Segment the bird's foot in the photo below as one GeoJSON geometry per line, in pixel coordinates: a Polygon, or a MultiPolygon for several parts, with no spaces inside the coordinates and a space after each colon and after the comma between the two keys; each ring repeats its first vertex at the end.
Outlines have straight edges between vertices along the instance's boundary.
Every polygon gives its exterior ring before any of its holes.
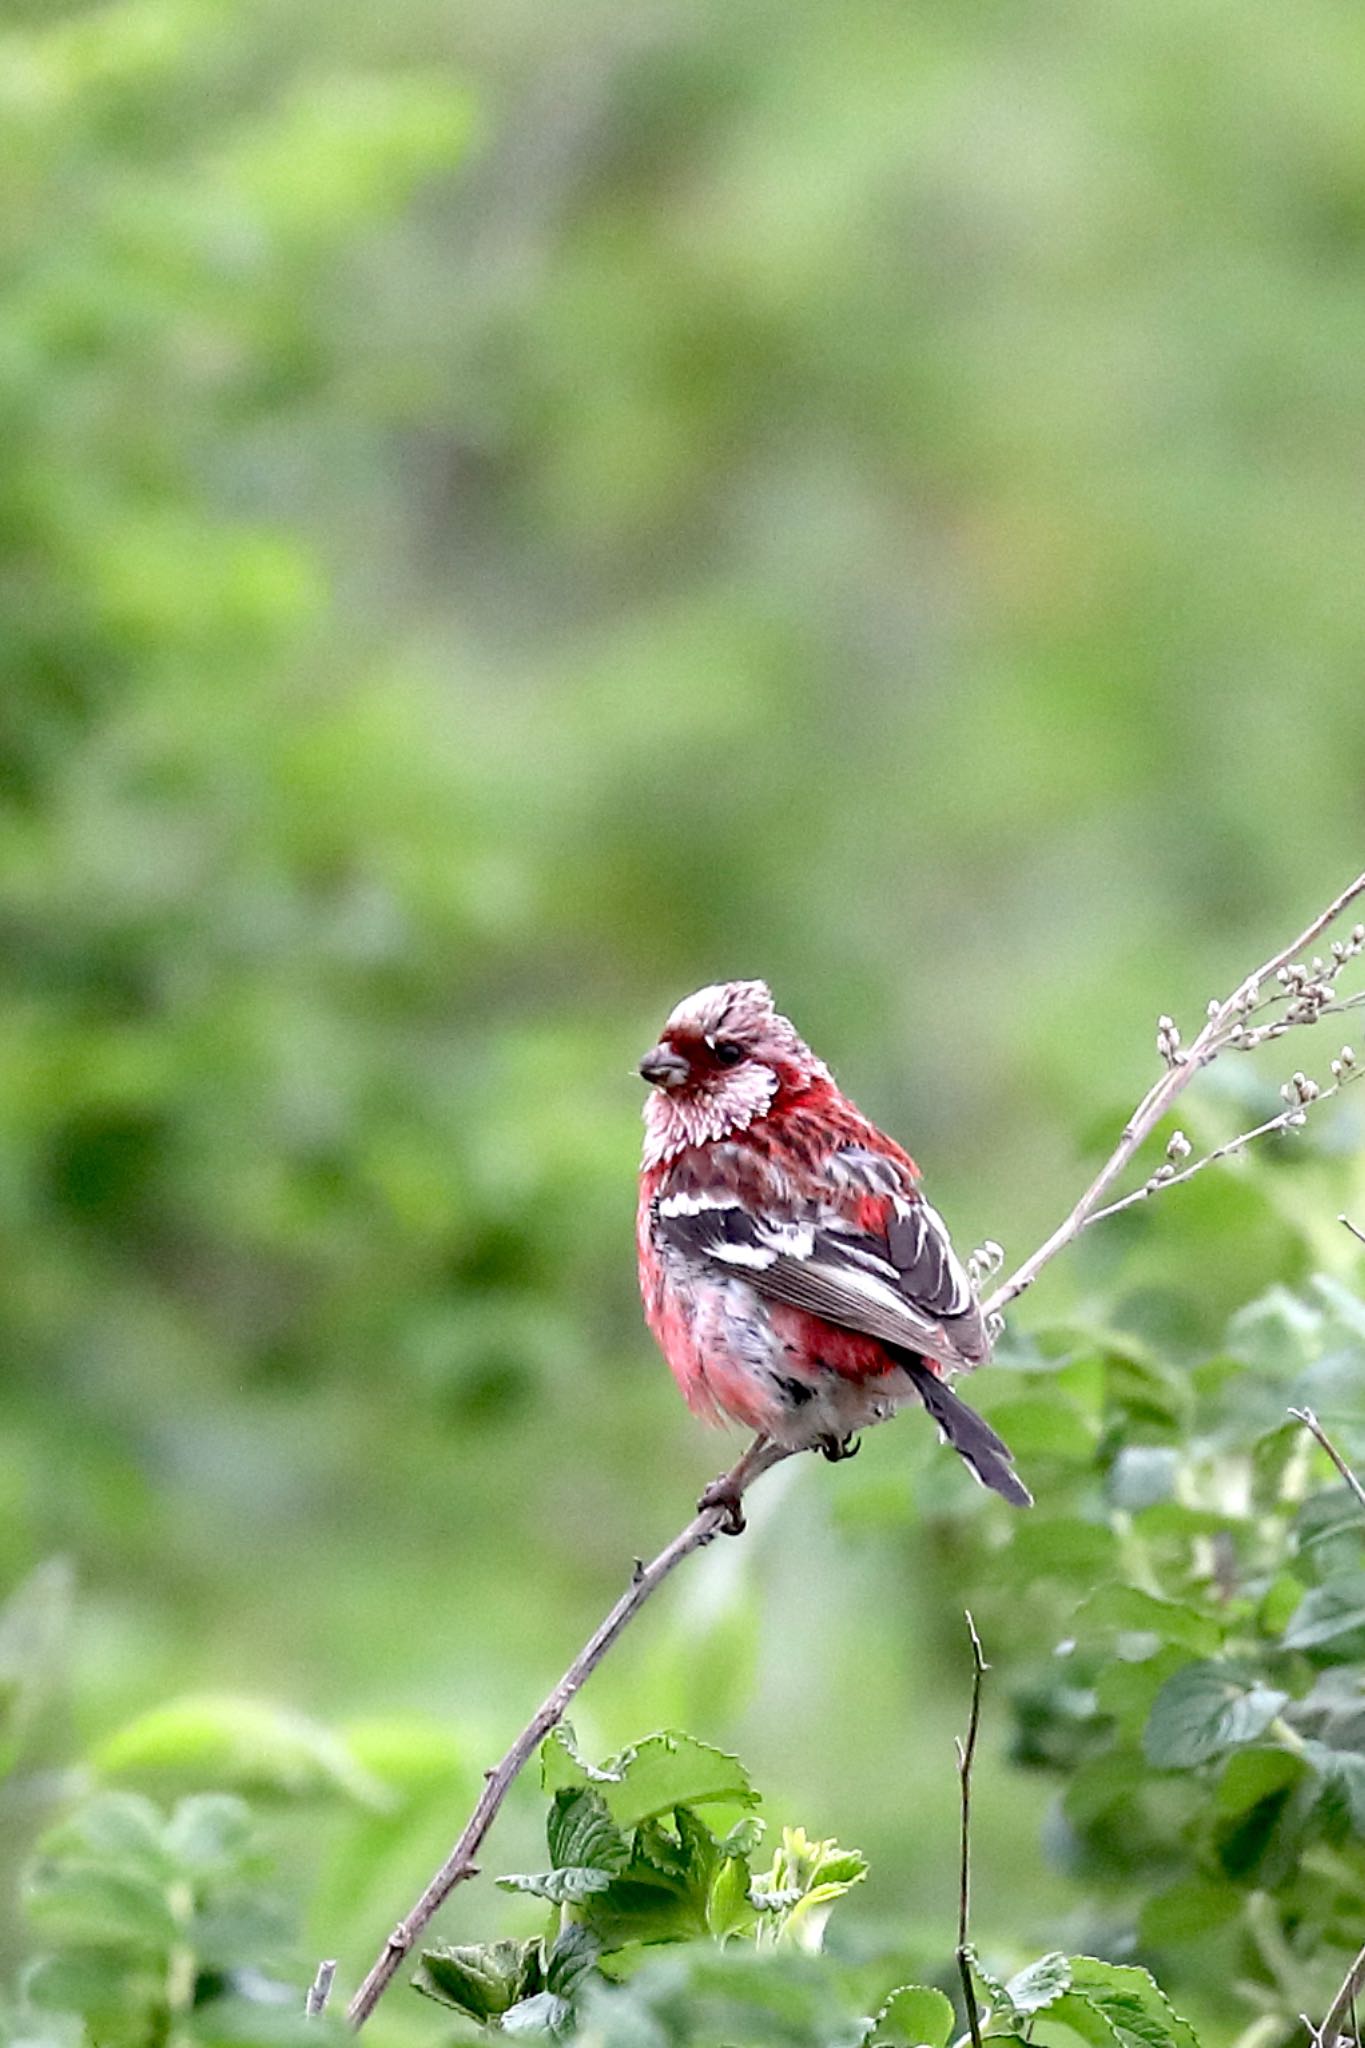
{"type": "Polygon", "coordinates": [[[850,1433],[841,1437],[830,1435],[819,1440],[817,1448],[828,1462],[841,1462],[856,1456],[861,1447],[861,1438],[855,1434],[850,1433]]]}
{"type": "Polygon", "coordinates": [[[724,1518],[719,1526],[719,1532],[732,1536],[741,1535],[746,1526],[741,1497],[730,1483],[730,1474],[725,1474],[709,1485],[698,1499],[698,1512],[704,1512],[711,1509],[724,1509],[724,1518]]]}

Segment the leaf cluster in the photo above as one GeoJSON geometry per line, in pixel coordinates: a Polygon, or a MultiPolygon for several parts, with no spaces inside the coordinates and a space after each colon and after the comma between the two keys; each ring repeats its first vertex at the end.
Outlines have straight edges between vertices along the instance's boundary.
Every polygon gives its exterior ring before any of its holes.
{"type": "Polygon", "coordinates": [[[1318,2004],[1357,1946],[1365,1908],[1365,1516],[1289,1406],[1316,1408],[1349,1456],[1364,1451],[1365,1311],[1348,1289],[1321,1277],[1303,1294],[1277,1288],[1234,1316],[1217,1353],[1191,1360],[1122,1311],[1110,1325],[1056,1327],[1008,1354],[991,1415],[1028,1444],[1043,1508],[1004,1534],[983,1606],[995,1648],[1051,1639],[1053,1655],[1018,1659],[1012,1697],[1014,1761],[1055,1775],[1061,1783],[1052,1847],[1118,1914],[1128,1941],[1194,1975],[1219,1953],[1252,2006],[1285,2021],[1318,2004]]]}

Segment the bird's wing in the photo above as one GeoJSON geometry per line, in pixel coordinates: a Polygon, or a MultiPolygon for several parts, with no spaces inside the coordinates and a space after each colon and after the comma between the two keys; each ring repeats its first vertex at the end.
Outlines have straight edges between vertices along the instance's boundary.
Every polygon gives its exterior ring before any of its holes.
{"type": "Polygon", "coordinates": [[[755,1207],[730,1189],[680,1188],[663,1193],[655,1205],[655,1227],[664,1246],[742,1274],[761,1295],[806,1311],[829,1322],[953,1366],[972,1366],[988,1356],[989,1341],[971,1284],[937,1212],[920,1198],[898,1162],[849,1146],[828,1160],[820,1202],[755,1207]]]}

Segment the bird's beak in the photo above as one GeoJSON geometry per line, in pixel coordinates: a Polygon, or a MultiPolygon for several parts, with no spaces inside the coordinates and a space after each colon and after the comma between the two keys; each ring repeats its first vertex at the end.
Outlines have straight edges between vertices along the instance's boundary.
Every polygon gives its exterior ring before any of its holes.
{"type": "Polygon", "coordinates": [[[667,1089],[679,1086],[688,1079],[689,1067],[687,1060],[669,1046],[661,1043],[650,1050],[639,1062],[638,1070],[643,1079],[652,1085],[667,1089]]]}

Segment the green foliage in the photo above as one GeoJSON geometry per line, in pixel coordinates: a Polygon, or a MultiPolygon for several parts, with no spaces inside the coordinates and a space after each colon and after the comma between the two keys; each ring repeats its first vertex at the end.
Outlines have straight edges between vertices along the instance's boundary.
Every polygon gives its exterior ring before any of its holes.
{"type": "Polygon", "coordinates": [[[260,1849],[250,1811],[238,1799],[209,1793],[182,1800],[168,1813],[137,1795],[109,1791],[92,1797],[43,1837],[27,1875],[23,1903],[40,1948],[24,1975],[21,2007],[10,2020],[14,2039],[60,2040],[82,2025],[92,2040],[139,2048],[172,2038],[209,2043],[237,2037],[302,2042],[305,2030],[289,1988],[269,1975],[288,1955],[282,1910],[264,1882],[260,1849]],[[281,1994],[290,2001],[292,2025],[277,2008],[281,1994]]]}
{"type": "MultiPolygon", "coordinates": [[[[580,1758],[571,1731],[561,1729],[543,1746],[542,1777],[552,1794],[545,1829],[553,1869],[543,1877],[500,1879],[504,1888],[532,1892],[554,1908],[542,1937],[425,1949],[413,1980],[416,1988],[486,2033],[571,2037],[599,2048],[713,2048],[718,2039],[746,2048],[946,2048],[955,2028],[953,2003],[935,1987],[904,1984],[884,1994],[873,2015],[856,2015],[854,1974],[823,1954],[823,1937],[830,1910],[868,1874],[864,1857],[788,1826],[770,1868],[756,1875],[751,1865],[761,1824],[749,1813],[719,1837],[684,1799],[684,1787],[724,1782],[741,1786],[741,1804],[757,1800],[741,1767],[681,1735],[656,1735],[597,1768],[580,1758]],[[635,1820],[618,1827],[599,1785],[635,1820]],[[653,1804],[667,1793],[673,1802],[661,1812],[653,1804]]],[[[1055,2017],[1094,2048],[1199,2048],[1194,2035],[1143,1969],[1051,1953],[1000,1985],[981,1972],[995,2002],[987,2027],[992,2040],[1011,2040],[1041,2016],[1055,2017]]]]}
{"type": "Polygon", "coordinates": [[[537,2024],[557,2033],[573,2031],[579,2006],[595,1986],[634,1975],[649,1949],[708,1939],[722,1949],[737,1941],[818,1953],[830,1910],[867,1873],[863,1856],[787,1827],[770,1868],[756,1875],[753,1863],[763,1829],[751,1811],[758,1799],[739,1761],[672,1730],[649,1737],[598,1767],[581,1758],[571,1730],[559,1728],[542,1748],[542,1781],[551,1795],[545,1830],[552,1869],[540,1875],[501,1877],[502,1888],[543,1898],[554,1908],[547,1934],[538,1940],[424,1950],[416,1987],[471,2019],[511,2033],[537,2024]],[[717,1834],[697,1810],[702,1805],[742,1810],[731,1826],[717,1834]]]}
{"type": "MultiPolygon", "coordinates": [[[[1357,1299],[1328,1280],[1299,1295],[1278,1287],[1232,1317],[1222,1349],[1188,1364],[1178,1399],[1160,1349],[1120,1328],[1054,1332],[1055,1366],[1021,1360],[1010,1407],[1035,1406],[1041,1455],[1056,1387],[1091,1375],[1093,1444],[1078,1456],[1068,1425],[1056,1435],[1044,1508],[1027,1529],[1008,1533],[993,1569],[1011,1591],[1012,1611],[978,1600],[993,1642],[1023,1640],[1050,1621],[1058,1655],[1015,1695],[1017,1758],[1063,1776],[1059,1835],[1072,1866],[1131,1918],[1135,1938],[1180,1969],[1235,1927],[1255,2004],[1284,2023],[1324,1998],[1353,1950],[1365,1906],[1365,1722],[1360,1703],[1365,1515],[1301,1425],[1285,1420],[1289,1405],[1322,1405],[1348,1456],[1365,1451],[1357,1389],[1365,1385],[1365,1335],[1357,1299]],[[1081,1557],[1105,1580],[1077,1600],[1081,1557]]],[[[1105,2006],[1103,2028],[1125,2027],[1105,2006]]]]}

